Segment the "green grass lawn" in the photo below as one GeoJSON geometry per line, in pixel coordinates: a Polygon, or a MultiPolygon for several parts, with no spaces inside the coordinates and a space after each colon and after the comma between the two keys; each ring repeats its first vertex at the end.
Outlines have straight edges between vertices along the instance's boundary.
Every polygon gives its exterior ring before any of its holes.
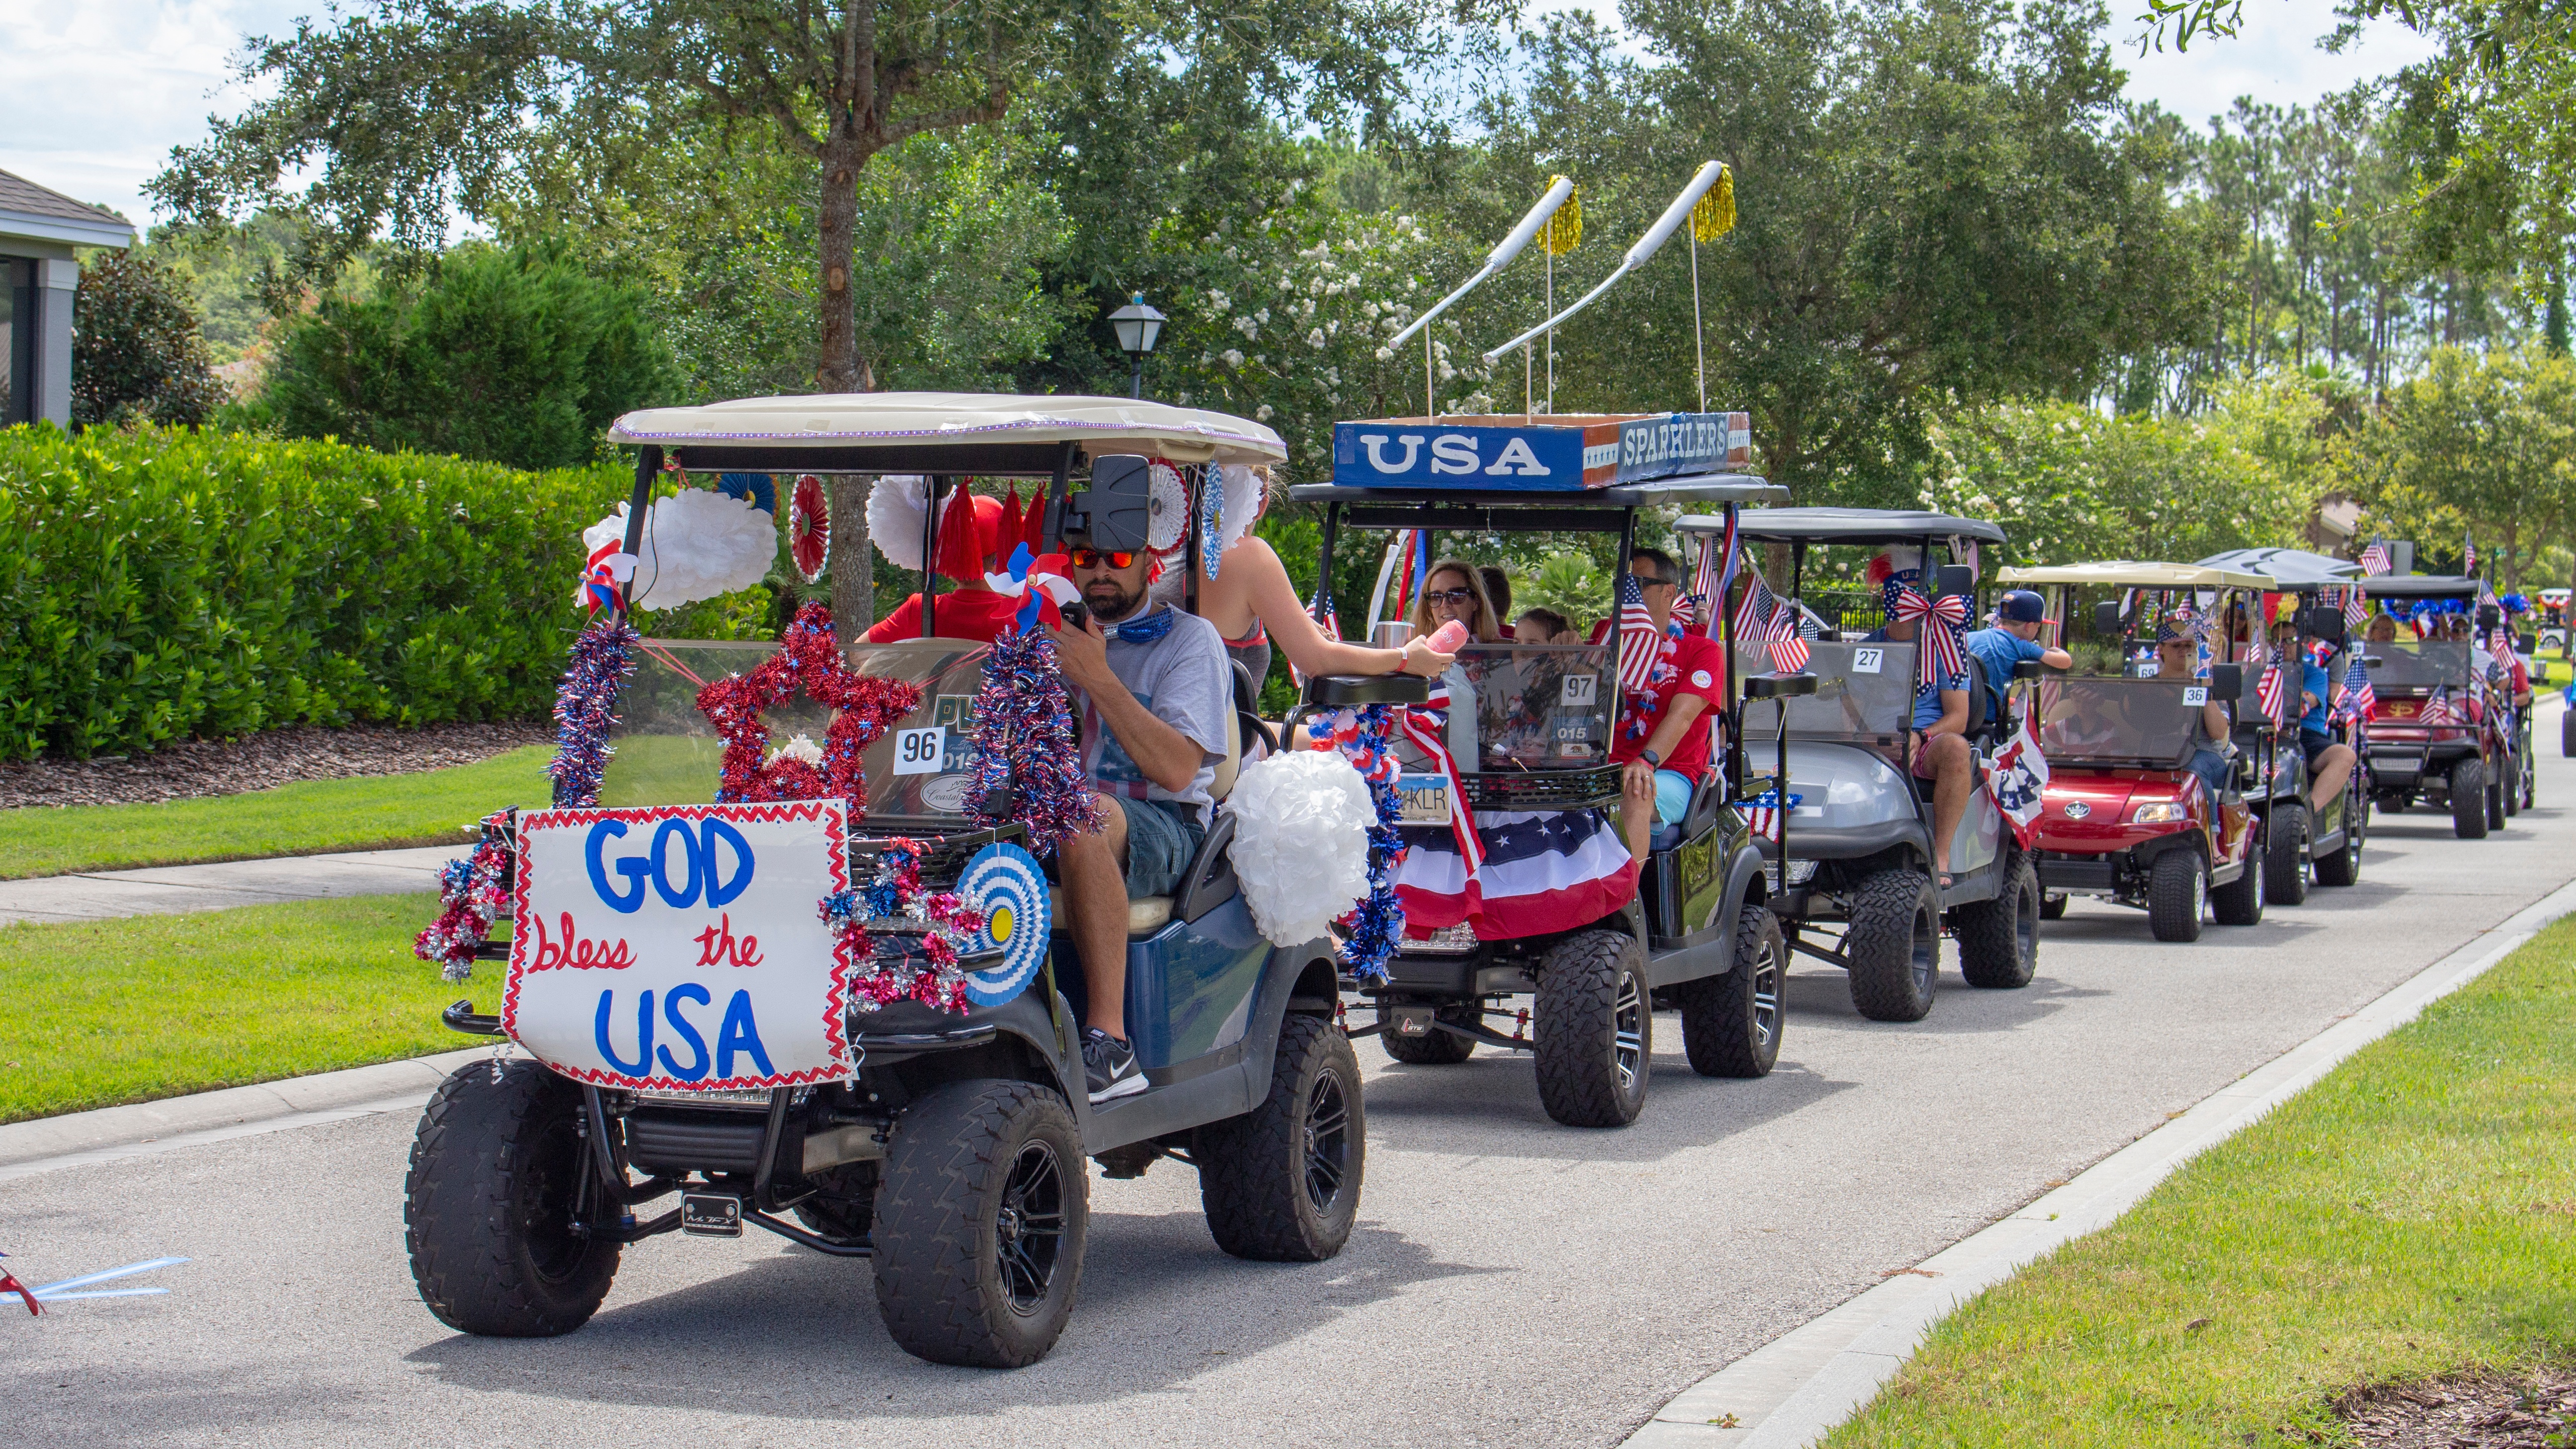
{"type": "Polygon", "coordinates": [[[309,781],[244,794],[148,804],[0,810],[0,879],[85,871],[416,845],[465,843],[472,823],[506,805],[545,805],[552,787],[543,770],[552,755],[551,745],[523,747],[475,764],[402,775],[309,781]]]}
{"type": "Polygon", "coordinates": [[[2557,924],[2496,968],[2249,1129],[2187,1165],[2109,1229],[2069,1244],[1953,1314],[1879,1398],[1826,1442],[1832,1446],[2223,1446],[2352,1443],[2329,1405],[2345,1388],[2480,1370],[2509,1371],[2576,1358],[2576,978],[2576,919],[2557,924]]]}
{"type": "Polygon", "coordinates": [[[462,995],[497,1010],[501,966],[485,962],[471,983],[444,983],[437,968],[412,956],[411,939],[439,910],[435,895],[422,894],[280,904],[184,915],[0,928],[0,1105],[3,1122],[336,1069],[475,1045],[439,1023],[439,1010],[462,995]]]}

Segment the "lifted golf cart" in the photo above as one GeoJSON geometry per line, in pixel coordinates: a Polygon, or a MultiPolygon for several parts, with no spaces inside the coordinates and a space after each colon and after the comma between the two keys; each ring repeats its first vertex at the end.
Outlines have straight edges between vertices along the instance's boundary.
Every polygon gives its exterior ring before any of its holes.
{"type": "MultiPolygon", "coordinates": [[[[1610,911],[1562,929],[1514,937],[1462,922],[1402,941],[1382,982],[1343,981],[1376,1004],[1377,1022],[1351,1035],[1378,1035],[1393,1058],[1418,1065],[1465,1062],[1477,1044],[1533,1053],[1542,1104],[1566,1126],[1621,1127],[1642,1110],[1652,1063],[1652,998],[1663,992],[1680,1008],[1687,1058],[1703,1076],[1762,1077],[1780,1048],[1783,952],[1746,824],[1725,778],[1743,779],[1740,763],[1730,776],[1699,781],[1683,822],[1657,831],[1636,892],[1610,911]],[[1513,1021],[1512,998],[1534,998],[1508,1036],[1488,1023],[1513,1021]]],[[[1468,644],[1448,680],[1453,702],[1446,736],[1479,831],[1489,840],[1489,867],[1555,832],[1605,833],[1615,843],[1621,768],[1608,762],[1617,700],[1618,633],[1599,645],[1468,644]]],[[[1786,489],[1749,475],[1709,473],[1584,488],[1307,485],[1291,489],[1291,498],[1325,505],[1321,567],[1326,578],[1343,529],[1423,530],[1431,536],[1590,532],[1616,534],[1624,572],[1639,508],[1783,499],[1786,489]]],[[[1421,749],[1399,742],[1408,837],[1421,841],[1450,831],[1449,779],[1421,749]]],[[[1375,702],[1381,685],[1327,678],[1310,681],[1299,715],[1375,702]]],[[[1748,681],[1746,695],[1785,698],[1812,683],[1795,677],[1748,681]]],[[[1726,711],[1731,739],[1742,702],[1730,681],[1726,711]]]]}
{"type": "Polygon", "coordinates": [[[2474,640],[2446,637],[2451,617],[2475,620],[2480,587],[2476,578],[2384,574],[2365,581],[2369,599],[2388,613],[2373,615],[2373,628],[2385,632],[2378,619],[2409,613],[2420,602],[2435,601],[2451,610],[2431,616],[2442,624],[2445,636],[2417,639],[2411,626],[2396,623],[2396,637],[2362,642],[2379,711],[2367,725],[2365,754],[2378,809],[2395,814],[2420,801],[2449,811],[2457,838],[2478,840],[2505,823],[2507,782],[2515,777],[2511,700],[2499,701],[2485,683],[2489,663],[2474,640]]]}
{"type": "Polygon", "coordinates": [[[2036,839],[2042,885],[2051,892],[2092,895],[2146,911],[2157,940],[2195,941],[2211,908],[2221,924],[2257,925],[2268,899],[2263,827],[2281,806],[2277,727],[2261,710],[2242,660],[2245,639],[2260,627],[2268,577],[2200,566],[2122,561],[2003,571],[2003,584],[2041,590],[2075,664],[2065,677],[2042,684],[2040,742],[2052,765],[2036,839]],[[2195,749],[2195,722],[2210,702],[2232,707],[2232,757],[2215,796],[2188,767],[2195,749]],[[2158,630],[2207,626],[2212,659],[2205,679],[2155,674],[2158,630]]]}
{"type": "MultiPolygon", "coordinates": [[[[2037,969],[2039,881],[1985,787],[1982,760],[1949,852],[1951,887],[1939,888],[1933,868],[1933,781],[1915,776],[1911,726],[1918,679],[1917,642],[1863,642],[1855,630],[1807,642],[1817,687],[1781,710],[1791,829],[1785,865],[1764,838],[1776,912],[1792,949],[1846,970],[1855,1010],[1874,1021],[1915,1021],[1929,1014],[1937,988],[1942,934],[1958,939],[1962,974],[1973,986],[2010,989],[2027,985],[2037,969]]],[[[1929,596],[1963,595],[1974,618],[1975,569],[1956,560],[2006,537],[1994,523],[1932,513],[1832,508],[1749,510],[1739,520],[1743,545],[1785,544],[1790,553],[1789,597],[1800,597],[1820,575],[1809,568],[1812,550],[1839,547],[1874,551],[1894,545],[1922,550],[1929,596]]],[[[2009,737],[2009,723],[1975,723],[1984,689],[1982,667],[1968,655],[1972,747],[1988,756],[2009,737]]],[[[1709,547],[1721,546],[1725,524],[1721,518],[1686,518],[1677,526],[1709,547]]],[[[1771,645],[1743,644],[1739,669],[1768,669],[1771,645]]]]}
{"type": "MultiPolygon", "coordinates": [[[[1012,852],[1021,828],[977,824],[968,725],[990,646],[939,637],[886,646],[842,640],[853,672],[918,685],[919,705],[865,747],[867,800],[714,807],[719,745],[693,704],[699,684],[760,663],[776,646],[648,640],[596,809],[520,811],[499,833],[517,880],[513,939],[484,945],[477,959],[509,962],[497,1016],[460,1001],[445,1016],[460,1031],[513,1037],[533,1057],[472,1063],[449,1076],[422,1117],[407,1184],[406,1237],[418,1290],[440,1321],[468,1333],[535,1337],[578,1329],[604,1300],[625,1244],[668,1232],[739,1237],[749,1225],[835,1257],[871,1258],[879,1313],[902,1349],[938,1363],[1017,1368],[1046,1355],[1074,1307],[1087,1234],[1087,1156],[1125,1177],[1166,1155],[1197,1170],[1211,1234],[1232,1255],[1284,1262],[1331,1258],[1352,1230],[1364,1165],[1359,1066],[1339,1028],[1331,941],[1275,947],[1254,928],[1227,856],[1235,822],[1221,811],[1175,892],[1129,905],[1127,1020],[1147,1089],[1093,1106],[1078,1045],[1083,978],[1033,858],[1012,852]],[[816,921],[821,885],[859,887],[895,838],[918,842],[923,888],[994,889],[963,1015],[906,1000],[871,1011],[852,1004],[853,948],[816,921]],[[788,1071],[791,1035],[833,1047],[816,1070],[788,1071]],[[662,1013],[628,1006],[648,971],[664,984],[662,1013]]],[[[692,472],[924,473],[942,495],[972,476],[1046,479],[1047,537],[1061,536],[1069,485],[1113,456],[1155,454],[1189,464],[1280,460],[1276,435],[1241,418],[1119,399],[880,394],[773,399],[628,414],[611,437],[639,449],[627,552],[636,554],[666,459],[692,472]]],[[[923,965],[929,923],[901,918],[868,921],[875,964],[923,965]]],[[[1238,682],[1238,721],[1213,792],[1224,800],[1243,746],[1262,731],[1238,682]]],[[[824,738],[830,715],[812,705],[774,710],[768,727],[824,738]]]]}

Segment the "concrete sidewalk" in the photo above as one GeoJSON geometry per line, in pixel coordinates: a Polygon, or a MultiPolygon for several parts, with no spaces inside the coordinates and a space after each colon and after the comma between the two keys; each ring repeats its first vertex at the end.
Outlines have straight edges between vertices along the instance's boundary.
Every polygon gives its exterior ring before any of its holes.
{"type": "Polygon", "coordinates": [[[447,861],[469,854],[474,843],[460,834],[458,844],[74,874],[0,882],[0,925],[22,921],[41,923],[200,911],[278,902],[437,890],[436,873],[447,861]]]}

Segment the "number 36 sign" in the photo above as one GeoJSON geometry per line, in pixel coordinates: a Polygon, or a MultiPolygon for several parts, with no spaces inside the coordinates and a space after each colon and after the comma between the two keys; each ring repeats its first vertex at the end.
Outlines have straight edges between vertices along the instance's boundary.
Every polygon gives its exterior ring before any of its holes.
{"type": "Polygon", "coordinates": [[[847,1077],[851,1072],[845,1026],[848,950],[818,917],[817,902],[847,884],[847,812],[837,801],[538,811],[519,820],[513,934],[501,1023],[506,1033],[539,1060],[568,1075],[603,1087],[770,1088],[847,1077]]]}

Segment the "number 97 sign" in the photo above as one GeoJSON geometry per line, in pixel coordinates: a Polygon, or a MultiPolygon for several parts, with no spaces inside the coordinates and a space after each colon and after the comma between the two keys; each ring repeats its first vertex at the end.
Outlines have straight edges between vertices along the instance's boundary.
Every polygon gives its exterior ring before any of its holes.
{"type": "Polygon", "coordinates": [[[505,1033],[547,1066],[588,1083],[631,1088],[760,1088],[844,1078],[851,1073],[844,1015],[851,964],[845,947],[818,917],[817,902],[847,884],[847,819],[840,802],[537,811],[519,819],[511,950],[501,1019],[505,1033]]]}

